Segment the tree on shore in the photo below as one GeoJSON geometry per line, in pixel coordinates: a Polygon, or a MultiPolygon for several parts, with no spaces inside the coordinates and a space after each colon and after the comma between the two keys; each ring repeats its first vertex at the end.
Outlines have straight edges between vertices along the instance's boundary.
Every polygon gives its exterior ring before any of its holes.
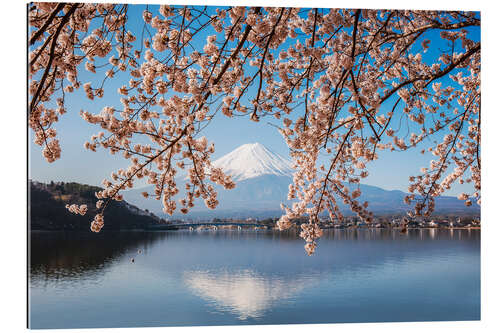
{"type": "Polygon", "coordinates": [[[290,185],[288,199],[297,201],[286,208],[277,225],[282,229],[290,227],[292,219],[308,215],[309,222],[302,224],[301,236],[306,240],[306,252],[311,255],[321,234],[317,217],[326,210],[332,220],[343,219],[338,204],[344,202],[365,222],[370,223],[373,217],[366,202],[359,202],[360,189],[349,190],[346,183],[357,184],[368,175],[367,164],[377,159],[380,151],[401,151],[411,149],[434,155],[433,160],[416,175],[409,175],[409,195],[404,200],[410,205],[410,216],[429,216],[434,210],[434,199],[456,183],[473,183],[474,192],[459,195],[465,204],[480,203],[480,102],[480,42],[470,36],[481,27],[479,14],[474,12],[447,11],[271,8],[255,7],[141,6],[142,22],[137,24],[139,5],[60,3],[30,3],[28,7],[29,29],[29,125],[48,162],[57,160],[61,153],[55,127],[58,120],[66,111],[65,96],[82,88],[89,99],[102,98],[104,94],[115,94],[122,108],[105,107],[101,110],[81,111],[81,118],[101,129],[84,146],[90,150],[104,149],[130,160],[130,167],[118,170],[103,181],[104,189],[96,194],[98,213],[90,227],[97,232],[104,226],[103,211],[111,200],[122,200],[122,190],[134,187],[134,182],[144,177],[155,186],[154,193],[143,194],[162,202],[165,213],[171,214],[177,210],[187,214],[197,198],[203,198],[207,207],[215,209],[218,203],[215,183],[230,189],[236,185],[222,170],[211,165],[211,156],[216,148],[203,136],[203,129],[219,112],[230,118],[243,117],[256,122],[271,116],[281,121],[280,131],[289,148],[296,172],[290,185]],[[174,198],[179,191],[175,176],[180,169],[188,170],[187,196],[178,200],[174,198]],[[117,92],[106,90],[106,82],[127,74],[117,92]],[[81,71],[92,72],[99,80],[81,83],[81,71]],[[324,163],[318,158],[327,154],[328,160],[324,163]],[[424,139],[434,144],[424,148],[424,139]]]}

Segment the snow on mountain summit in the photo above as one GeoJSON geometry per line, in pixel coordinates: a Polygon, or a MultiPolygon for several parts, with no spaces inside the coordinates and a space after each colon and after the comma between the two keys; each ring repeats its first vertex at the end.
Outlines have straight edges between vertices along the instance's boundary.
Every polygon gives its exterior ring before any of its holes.
{"type": "Polygon", "coordinates": [[[264,175],[292,176],[294,172],[291,166],[291,162],[280,155],[271,151],[258,142],[251,144],[245,144],[220,158],[213,163],[214,166],[222,168],[227,174],[231,175],[234,181],[240,181],[264,175]]]}

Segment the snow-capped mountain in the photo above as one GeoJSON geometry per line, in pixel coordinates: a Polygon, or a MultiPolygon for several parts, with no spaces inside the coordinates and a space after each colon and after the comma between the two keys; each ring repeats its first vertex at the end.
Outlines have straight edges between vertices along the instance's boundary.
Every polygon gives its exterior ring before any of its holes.
{"type": "Polygon", "coordinates": [[[291,166],[291,162],[280,155],[271,151],[259,143],[254,143],[250,144],[245,144],[220,158],[213,163],[214,166],[222,168],[226,174],[231,175],[235,182],[239,182],[248,179],[265,175],[286,176],[292,176],[294,171],[291,166]]]}
{"type": "MultiPolygon", "coordinates": [[[[263,217],[278,216],[282,213],[280,203],[291,204],[287,199],[289,183],[291,184],[294,171],[289,160],[271,151],[260,143],[244,144],[215,161],[213,165],[222,168],[225,173],[231,175],[236,184],[235,189],[225,190],[222,186],[216,185],[219,204],[216,210],[211,210],[206,207],[202,200],[198,199],[188,215],[192,217],[263,217]]],[[[409,208],[404,202],[405,193],[398,190],[389,191],[378,187],[360,184],[362,194],[358,201],[369,201],[369,209],[376,213],[405,213],[409,208]]],[[[161,202],[155,200],[142,198],[141,192],[145,191],[152,192],[153,186],[147,188],[137,189],[124,192],[124,196],[126,200],[142,208],[147,209],[155,213],[162,214],[161,202]]],[[[436,198],[436,211],[459,213],[467,210],[462,201],[454,197],[443,197],[436,198]]],[[[184,183],[186,178],[177,180],[180,193],[175,197],[179,199],[185,197],[184,183]]],[[[348,214],[349,208],[341,203],[341,209],[348,214]]],[[[478,210],[478,206],[474,205],[467,211],[478,210]]],[[[352,191],[358,185],[350,185],[352,191]]]]}

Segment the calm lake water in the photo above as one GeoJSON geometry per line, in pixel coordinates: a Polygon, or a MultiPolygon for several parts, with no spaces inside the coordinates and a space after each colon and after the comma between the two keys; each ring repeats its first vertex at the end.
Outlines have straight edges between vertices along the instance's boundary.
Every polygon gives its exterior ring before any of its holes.
{"type": "Polygon", "coordinates": [[[304,254],[303,241],[294,234],[271,231],[218,231],[127,232],[87,233],[31,232],[31,265],[29,281],[30,328],[72,328],[207,325],[368,322],[405,321],[480,320],[480,230],[410,230],[408,234],[387,230],[330,230],[320,240],[316,254],[310,258],[304,254]]]}

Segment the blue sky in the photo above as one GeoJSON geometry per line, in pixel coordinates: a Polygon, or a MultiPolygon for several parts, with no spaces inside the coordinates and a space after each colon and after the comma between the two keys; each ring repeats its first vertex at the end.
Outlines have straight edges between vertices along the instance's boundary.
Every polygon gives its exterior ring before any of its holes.
{"type": "MultiPolygon", "coordinates": [[[[116,92],[117,88],[123,84],[121,78],[127,78],[125,73],[117,76],[111,81],[106,83],[104,98],[95,98],[93,102],[86,98],[82,88],[72,94],[67,94],[66,99],[68,113],[62,116],[56,126],[62,149],[61,159],[51,164],[47,163],[41,155],[41,147],[32,144],[32,135],[30,131],[29,168],[30,178],[36,180],[47,182],[52,180],[57,181],[74,181],[88,184],[99,185],[103,178],[108,178],[111,172],[129,165],[129,161],[122,158],[118,155],[110,155],[107,151],[101,150],[94,152],[84,149],[83,144],[100,129],[83,121],[79,115],[81,109],[97,114],[104,106],[114,106],[120,109],[119,97],[116,92]]],[[[281,135],[274,126],[269,124],[281,125],[281,121],[271,117],[264,118],[258,123],[252,122],[246,117],[227,118],[219,112],[215,118],[205,130],[203,134],[211,141],[215,143],[216,151],[213,158],[220,157],[241,145],[247,143],[260,142],[273,151],[288,157],[288,148],[281,135]]],[[[408,184],[408,176],[418,174],[421,167],[428,165],[432,155],[420,155],[421,147],[404,152],[379,152],[379,159],[368,166],[370,176],[364,180],[364,183],[381,187],[385,189],[396,189],[406,191],[408,184]]],[[[138,31],[142,28],[142,12],[145,6],[141,5],[131,5],[129,12],[129,30],[138,31]]],[[[456,195],[461,192],[472,190],[472,185],[458,185],[444,194],[451,195],[456,195]]],[[[95,82],[96,76],[82,69],[79,74],[81,83],[95,82]]],[[[447,45],[433,45],[427,56],[432,57],[447,45]]],[[[202,46],[206,37],[211,31],[201,37],[195,44],[202,46]]],[[[154,15],[158,12],[154,6],[149,6],[154,15]]],[[[479,29],[475,29],[474,34],[479,40],[479,29]]],[[[97,64],[106,62],[104,60],[98,60],[97,64]]],[[[445,134],[440,134],[436,139],[440,139],[445,134]]]]}

